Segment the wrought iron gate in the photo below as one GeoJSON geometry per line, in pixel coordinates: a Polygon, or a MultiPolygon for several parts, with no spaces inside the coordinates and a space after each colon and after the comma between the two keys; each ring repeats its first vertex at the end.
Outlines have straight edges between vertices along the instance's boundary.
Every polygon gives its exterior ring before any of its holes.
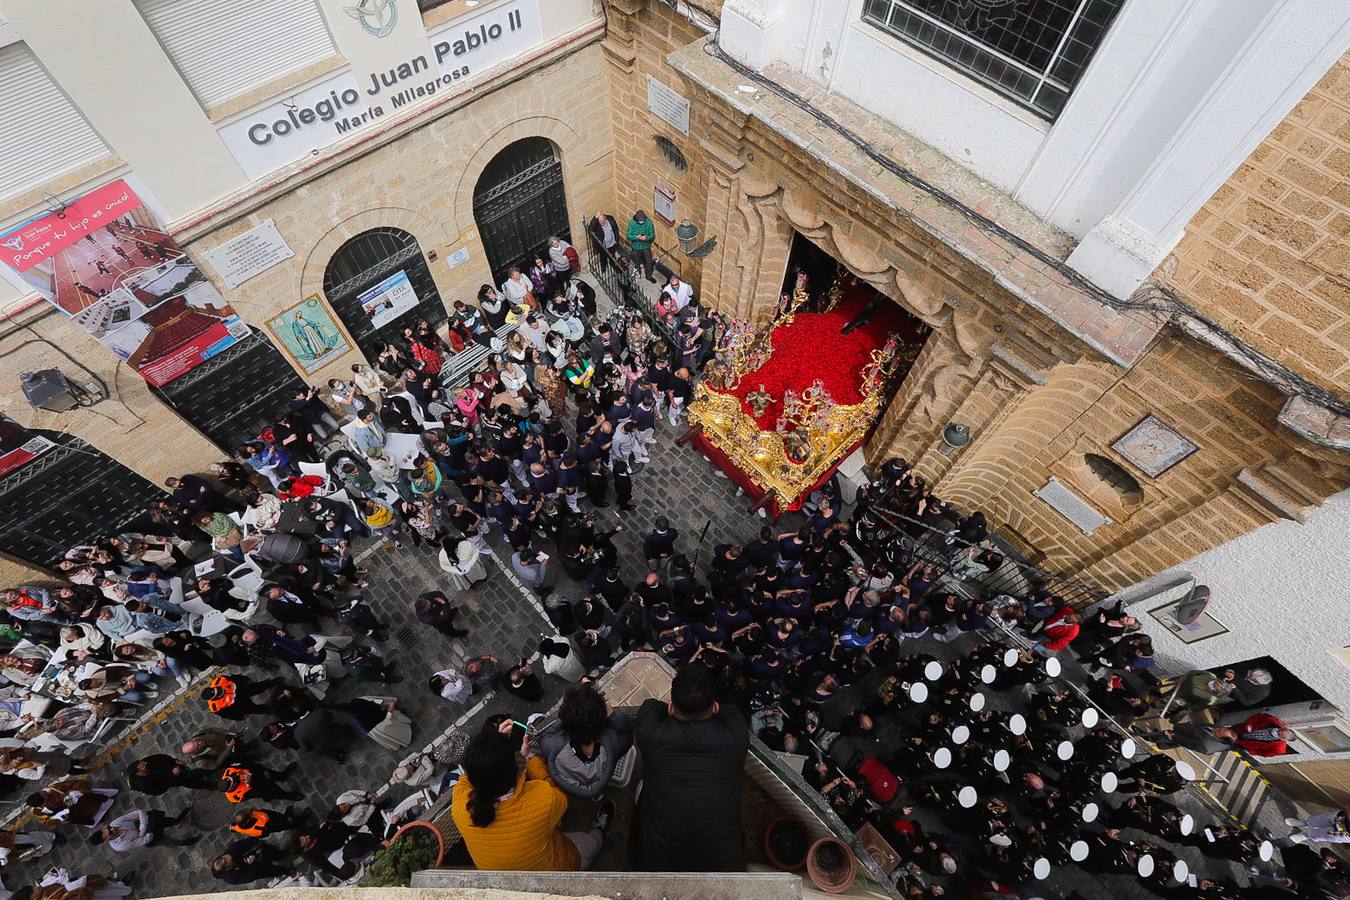
{"type": "Polygon", "coordinates": [[[261,429],[270,424],[304,383],[281,353],[263,336],[253,333],[229,349],[162,387],[153,389],[163,400],[226,452],[258,435],[261,429]]]}
{"type": "Polygon", "coordinates": [[[562,167],[551,141],[544,138],[528,138],[513,143],[499,153],[485,168],[474,193],[474,215],[495,282],[501,284],[511,266],[528,267],[535,255],[547,255],[547,238],[553,235],[571,242],[562,167]]]}
{"type": "Polygon", "coordinates": [[[50,569],[70,548],[118,533],[146,513],[149,503],[164,496],[158,488],[120,463],[74,437],[54,432],[38,432],[58,445],[0,479],[0,552],[50,569]]]}
{"type": "Polygon", "coordinates": [[[344,243],[329,261],[324,277],[324,293],[359,348],[368,359],[375,359],[377,341],[398,339],[404,328],[423,318],[437,326],[448,318],[431,273],[416,238],[408,232],[394,228],[379,228],[361,233],[344,243]],[[401,270],[406,273],[418,301],[415,307],[377,329],[358,301],[360,294],[401,270]]]}

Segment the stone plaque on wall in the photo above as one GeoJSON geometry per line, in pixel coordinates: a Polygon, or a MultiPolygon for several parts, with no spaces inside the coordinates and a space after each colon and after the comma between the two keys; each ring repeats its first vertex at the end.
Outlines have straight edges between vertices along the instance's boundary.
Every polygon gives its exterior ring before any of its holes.
{"type": "Polygon", "coordinates": [[[269,219],[263,223],[244,233],[204,253],[223,281],[232,289],[269,268],[293,257],[294,253],[285,240],[279,233],[273,220],[269,219]]]}
{"type": "Polygon", "coordinates": [[[647,79],[648,91],[648,110],[686,136],[689,134],[690,116],[690,101],[660,81],[649,75],[647,79]]]}
{"type": "Polygon", "coordinates": [[[1063,484],[1056,478],[1052,477],[1045,486],[1033,493],[1058,513],[1068,519],[1085,534],[1090,535],[1100,526],[1113,522],[1110,518],[1103,515],[1063,484]]]}

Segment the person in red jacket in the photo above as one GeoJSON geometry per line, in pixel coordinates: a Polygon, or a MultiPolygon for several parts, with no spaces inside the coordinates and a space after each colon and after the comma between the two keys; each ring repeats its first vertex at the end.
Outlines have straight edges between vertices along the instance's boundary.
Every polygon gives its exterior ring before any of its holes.
{"type": "Polygon", "coordinates": [[[1253,756],[1269,757],[1283,755],[1288,751],[1288,743],[1294,739],[1295,735],[1281,720],[1268,713],[1261,712],[1253,715],[1242,722],[1231,727],[1236,737],[1236,745],[1253,756]]]}
{"type": "Polygon", "coordinates": [[[1062,606],[1046,620],[1043,630],[1043,638],[1033,649],[1042,655],[1047,655],[1052,651],[1065,650],[1080,633],[1079,617],[1076,611],[1067,606],[1062,606]]]}

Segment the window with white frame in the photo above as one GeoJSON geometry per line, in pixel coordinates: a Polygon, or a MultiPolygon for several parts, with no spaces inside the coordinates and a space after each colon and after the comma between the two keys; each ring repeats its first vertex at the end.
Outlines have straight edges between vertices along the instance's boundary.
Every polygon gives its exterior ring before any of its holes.
{"type": "Polygon", "coordinates": [[[109,156],[111,152],[99,135],[41,65],[25,43],[12,43],[0,49],[0,121],[5,124],[0,130],[0,200],[33,190],[51,180],[109,156]]]}
{"type": "Polygon", "coordinates": [[[865,0],[863,19],[973,78],[1048,120],[1057,118],[1125,0],[865,0]]]}
{"type": "Polygon", "coordinates": [[[338,53],[316,0],[268,0],[262,4],[253,0],[135,0],[139,11],[205,110],[210,109],[338,53]]]}

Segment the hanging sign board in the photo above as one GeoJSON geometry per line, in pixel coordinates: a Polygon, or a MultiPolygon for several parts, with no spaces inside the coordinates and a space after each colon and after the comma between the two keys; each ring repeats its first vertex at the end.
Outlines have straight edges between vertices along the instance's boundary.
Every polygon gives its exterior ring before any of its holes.
{"type": "Polygon", "coordinates": [[[676,193],[659,184],[655,187],[653,204],[654,214],[668,225],[674,226],[676,219],[676,193]]]}
{"type": "Polygon", "coordinates": [[[249,328],[126,182],[119,179],[71,201],[59,210],[36,218],[0,236],[0,260],[50,303],[156,387],[162,386],[190,371],[250,334],[249,328]]]}

